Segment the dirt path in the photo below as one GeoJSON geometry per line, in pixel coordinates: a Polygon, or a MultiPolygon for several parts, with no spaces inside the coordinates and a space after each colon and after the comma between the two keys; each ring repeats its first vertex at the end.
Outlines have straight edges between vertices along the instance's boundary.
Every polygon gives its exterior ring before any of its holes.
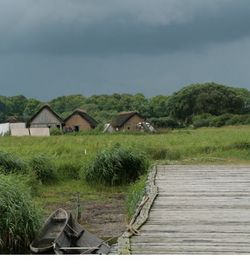
{"type": "Polygon", "coordinates": [[[115,195],[107,202],[83,202],[81,203],[83,211],[81,218],[81,223],[85,228],[94,233],[100,237],[104,238],[113,237],[117,237],[125,230],[126,224],[125,204],[125,200],[124,195],[115,195]]]}

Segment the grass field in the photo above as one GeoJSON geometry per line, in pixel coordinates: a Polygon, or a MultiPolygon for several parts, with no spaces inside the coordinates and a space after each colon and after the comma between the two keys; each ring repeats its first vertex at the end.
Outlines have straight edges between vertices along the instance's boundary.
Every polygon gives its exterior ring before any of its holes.
{"type": "MultiPolygon", "coordinates": [[[[47,185],[38,185],[34,200],[40,207],[44,209],[46,214],[58,207],[63,207],[72,211],[75,209],[77,195],[84,202],[82,212],[87,211],[87,207],[92,203],[101,209],[103,204],[111,206],[116,200],[120,203],[114,207],[120,207],[120,212],[126,212],[126,207],[125,202],[127,197],[128,212],[131,216],[132,210],[136,203],[134,199],[137,193],[141,192],[145,178],[135,184],[116,187],[91,186],[82,179],[82,169],[87,162],[92,159],[98,150],[118,144],[144,152],[152,163],[158,160],[158,163],[175,164],[199,164],[209,163],[224,164],[228,163],[233,164],[237,164],[250,163],[250,126],[231,126],[233,127],[190,129],[172,130],[159,134],[99,134],[97,135],[85,134],[77,136],[52,136],[47,138],[25,137],[0,137],[0,150],[12,153],[27,161],[37,154],[45,154],[50,157],[54,164],[58,175],[58,180],[54,183],[47,185]]],[[[95,209],[90,207],[89,213],[95,209]]]]}

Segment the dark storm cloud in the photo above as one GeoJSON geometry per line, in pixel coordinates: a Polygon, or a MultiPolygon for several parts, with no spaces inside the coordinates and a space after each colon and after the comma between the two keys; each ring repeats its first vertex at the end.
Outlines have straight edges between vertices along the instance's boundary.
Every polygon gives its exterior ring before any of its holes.
{"type": "Polygon", "coordinates": [[[0,23],[0,52],[7,53],[15,52],[20,53],[74,54],[97,55],[109,55],[121,53],[157,54],[166,52],[201,48],[212,43],[231,41],[250,36],[250,2],[246,0],[233,1],[229,0],[212,0],[208,1],[192,0],[164,0],[144,0],[124,1],[114,0],[98,1],[94,0],[90,1],[69,0],[39,1],[0,0],[0,23]]]}
{"type": "Polygon", "coordinates": [[[50,99],[57,96],[80,93],[86,95],[120,92],[134,93],[141,92],[148,96],[159,94],[168,95],[186,85],[192,83],[212,81],[239,87],[250,87],[249,71],[250,67],[250,0],[93,0],[0,0],[0,95],[12,95],[23,94],[29,97],[37,97],[41,99],[50,99]]]}

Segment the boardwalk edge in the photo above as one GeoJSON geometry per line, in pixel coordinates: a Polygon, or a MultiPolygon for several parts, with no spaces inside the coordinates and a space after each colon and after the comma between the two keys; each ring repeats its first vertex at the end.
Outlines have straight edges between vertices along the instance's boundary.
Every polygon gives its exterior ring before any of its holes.
{"type": "Polygon", "coordinates": [[[129,224],[126,231],[124,232],[122,236],[118,238],[118,254],[121,255],[130,255],[131,253],[130,243],[130,239],[132,236],[136,236],[139,232],[140,227],[146,222],[149,216],[149,213],[154,201],[158,194],[158,188],[155,183],[155,179],[157,174],[157,167],[155,164],[150,171],[148,175],[148,178],[146,187],[146,191],[144,196],[129,224]]]}

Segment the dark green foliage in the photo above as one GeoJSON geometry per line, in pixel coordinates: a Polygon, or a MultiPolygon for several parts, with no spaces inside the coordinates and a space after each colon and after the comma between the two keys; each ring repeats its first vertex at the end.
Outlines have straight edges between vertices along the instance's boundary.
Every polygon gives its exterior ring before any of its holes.
{"type": "Polygon", "coordinates": [[[53,136],[62,135],[63,133],[61,129],[55,128],[51,128],[50,131],[50,135],[53,136]]]}
{"type": "Polygon", "coordinates": [[[57,176],[56,175],[55,166],[53,162],[53,158],[49,156],[46,154],[41,154],[34,156],[30,161],[30,166],[32,173],[40,181],[44,184],[49,183],[55,181],[57,176]]]}
{"type": "Polygon", "coordinates": [[[97,183],[109,186],[122,185],[122,184],[134,182],[137,178],[147,170],[148,164],[146,159],[143,155],[139,153],[119,146],[116,146],[97,153],[96,157],[84,168],[84,172],[85,178],[88,182],[93,183],[97,183]]]}
{"type": "Polygon", "coordinates": [[[26,104],[22,114],[25,121],[26,121],[34,115],[39,109],[42,105],[43,104],[39,101],[35,99],[29,99],[26,104]]]}
{"type": "Polygon", "coordinates": [[[25,173],[27,170],[27,164],[22,160],[13,154],[1,151],[0,152],[0,168],[2,172],[7,173],[14,172],[18,172],[25,173]]]}
{"type": "Polygon", "coordinates": [[[194,116],[192,119],[192,123],[195,128],[204,127],[220,127],[226,125],[235,125],[246,124],[244,125],[250,124],[250,115],[246,114],[242,115],[236,114],[235,115],[227,113],[227,114],[220,115],[218,116],[214,116],[209,114],[205,114],[194,116]]]}
{"type": "MultiPolygon", "coordinates": [[[[86,97],[82,95],[73,95],[58,97],[47,103],[63,118],[69,115],[77,108],[83,109],[99,123],[104,124],[110,122],[120,111],[137,111],[144,117],[151,120],[157,128],[178,128],[192,124],[193,117],[207,113],[213,116],[220,116],[228,113],[236,115],[250,114],[250,91],[246,89],[230,87],[214,83],[205,83],[201,84],[194,84],[183,88],[171,96],[160,95],[149,98],[140,93],[133,95],[129,94],[97,95],[86,97]]],[[[11,97],[0,96],[0,122],[6,122],[8,118],[14,116],[19,121],[27,121],[38,109],[43,103],[35,99],[28,99],[21,95],[17,96],[11,97]]],[[[202,119],[195,122],[194,127],[199,127],[208,126],[207,119],[202,119]]],[[[218,127],[223,125],[224,121],[219,118],[219,120],[215,119],[213,125],[218,127]]],[[[225,124],[234,124],[233,121],[226,121],[225,124]]],[[[237,120],[235,124],[239,124],[237,120]]]]}
{"type": "Polygon", "coordinates": [[[38,229],[40,224],[40,220],[39,215],[37,210],[32,203],[31,196],[22,184],[18,180],[16,177],[0,175],[0,243],[0,253],[22,253],[28,250],[29,244],[34,238],[35,234],[38,229]]]}
{"type": "Polygon", "coordinates": [[[159,118],[153,118],[149,119],[150,123],[152,123],[155,128],[172,128],[172,129],[176,128],[180,128],[182,127],[181,123],[176,120],[176,119],[169,117],[161,117],[159,118]]]}
{"type": "Polygon", "coordinates": [[[182,89],[171,97],[168,104],[169,112],[172,116],[185,122],[190,123],[192,116],[201,114],[206,113],[213,115],[221,115],[227,113],[241,113],[244,106],[244,99],[238,94],[236,89],[228,87],[214,83],[206,83],[204,84],[199,84],[191,85],[182,89]]]}

